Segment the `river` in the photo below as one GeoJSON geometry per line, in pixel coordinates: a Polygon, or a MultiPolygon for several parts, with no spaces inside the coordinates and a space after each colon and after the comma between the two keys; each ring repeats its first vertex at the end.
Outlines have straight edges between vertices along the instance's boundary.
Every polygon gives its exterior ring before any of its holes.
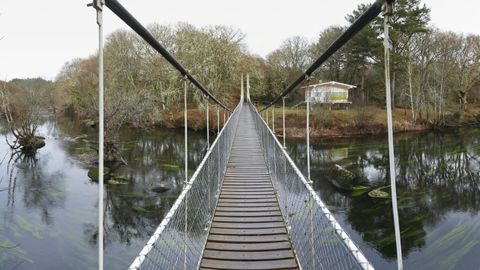
{"type": "MultiPolygon", "coordinates": [[[[395,135],[395,148],[398,202],[403,257],[405,269],[476,269],[480,264],[480,179],[480,129],[466,129],[453,131],[395,135]]],[[[314,188],[347,232],[377,269],[396,269],[396,254],[392,210],[390,200],[373,199],[366,193],[346,193],[337,191],[328,181],[332,164],[339,164],[363,178],[368,186],[387,186],[388,157],[387,136],[356,139],[343,139],[316,141],[311,148],[312,166],[311,172],[314,188]]],[[[287,150],[301,170],[306,174],[305,141],[290,140],[287,145],[287,150]]]]}
{"type": "Polygon", "coordinates": [[[89,180],[85,163],[80,161],[80,156],[93,152],[83,140],[72,140],[78,136],[86,134],[88,140],[97,137],[94,129],[85,127],[77,121],[68,118],[46,119],[39,127],[39,134],[46,137],[46,146],[40,149],[34,158],[12,153],[4,138],[8,132],[4,125],[0,124],[0,269],[44,269],[57,270],[80,269],[97,269],[98,259],[96,238],[98,225],[98,185],[89,180]]]}
{"type": "MultiPolygon", "coordinates": [[[[40,149],[34,160],[10,158],[10,151],[5,143],[0,142],[0,246],[11,247],[0,252],[0,269],[10,269],[20,264],[17,269],[97,269],[97,185],[87,178],[88,166],[78,158],[89,149],[85,142],[70,139],[85,133],[92,140],[95,136],[95,130],[84,127],[75,121],[63,120],[49,120],[40,126],[40,133],[47,137],[45,147],[40,149]]],[[[479,265],[480,243],[480,129],[466,129],[446,132],[432,132],[395,135],[395,142],[400,221],[405,269],[469,269],[479,265]]],[[[119,147],[129,164],[116,170],[116,175],[125,180],[106,187],[105,198],[105,269],[124,269],[130,264],[154,231],[181,191],[183,179],[183,130],[150,129],[145,131],[126,129],[119,136],[119,147]],[[158,193],[151,190],[161,184],[167,191],[158,193]]],[[[388,186],[387,172],[388,156],[385,136],[355,139],[314,140],[312,146],[312,177],[314,187],[342,225],[377,269],[395,269],[395,246],[390,200],[371,199],[366,193],[347,193],[336,190],[328,181],[332,164],[338,164],[361,176],[367,186],[388,186]]],[[[205,132],[189,132],[189,175],[193,173],[206,151],[205,132]]],[[[301,170],[305,172],[305,143],[301,140],[287,140],[287,150],[301,170]]]]}
{"type": "MultiPolygon", "coordinates": [[[[406,269],[472,269],[472,265],[479,265],[480,243],[480,131],[475,128],[455,131],[402,134],[395,136],[398,190],[404,262],[406,269]]],[[[123,149],[130,166],[123,167],[123,175],[130,180],[128,185],[108,186],[107,193],[106,257],[106,269],[118,269],[131,263],[170,208],[182,188],[183,170],[183,135],[181,130],[152,130],[145,132],[127,130],[122,133],[123,149]],[[172,188],[166,192],[158,194],[149,189],[161,182],[172,188]]],[[[377,269],[396,269],[396,256],[390,200],[371,199],[367,194],[351,194],[338,191],[326,180],[333,164],[338,164],[360,175],[370,187],[388,185],[387,173],[388,155],[385,136],[354,139],[314,140],[312,148],[312,177],[314,187],[342,225],[377,269]]],[[[204,133],[191,132],[189,138],[189,161],[191,174],[199,163],[205,151],[206,142],[204,133]]],[[[303,140],[287,140],[287,150],[302,171],[306,171],[305,144],[303,140]]]]}

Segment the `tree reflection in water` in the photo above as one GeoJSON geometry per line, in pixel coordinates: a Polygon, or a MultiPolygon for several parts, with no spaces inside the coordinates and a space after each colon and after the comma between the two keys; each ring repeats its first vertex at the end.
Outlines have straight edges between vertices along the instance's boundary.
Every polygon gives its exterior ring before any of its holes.
{"type": "MultiPolygon", "coordinates": [[[[476,260],[472,254],[480,254],[480,232],[477,225],[480,221],[480,130],[472,130],[451,131],[443,133],[433,132],[423,134],[403,135],[396,136],[395,147],[399,213],[402,239],[402,247],[407,266],[424,269],[434,269],[441,264],[462,269],[463,265],[473,264],[476,260]],[[442,258],[442,254],[451,254],[446,258],[442,258]],[[473,238],[473,242],[466,239],[473,238]]],[[[367,185],[374,187],[388,185],[388,150],[385,138],[370,138],[317,142],[312,147],[312,177],[317,192],[345,226],[375,265],[381,269],[392,268],[396,256],[391,201],[370,198],[367,193],[359,194],[339,192],[332,187],[326,178],[332,175],[330,167],[336,163],[350,170],[365,180],[367,185]]],[[[305,172],[305,144],[299,141],[290,141],[287,150],[300,168],[305,172]]]]}
{"type": "MultiPolygon", "coordinates": [[[[105,202],[105,228],[106,255],[105,264],[107,269],[116,269],[120,267],[124,268],[131,263],[143,246],[148,240],[169,210],[182,190],[184,178],[184,138],[182,133],[174,130],[150,130],[144,133],[133,130],[123,130],[121,136],[121,142],[119,148],[129,165],[118,168],[114,173],[126,179],[126,184],[118,185],[108,185],[106,189],[105,202]],[[151,189],[160,185],[169,189],[162,193],[156,193],[151,189]]],[[[206,152],[206,141],[202,133],[189,131],[188,152],[189,174],[191,176],[206,152]]]]}
{"type": "MultiPolygon", "coordinates": [[[[96,265],[96,250],[87,241],[82,241],[83,233],[80,228],[85,224],[96,224],[97,216],[95,204],[98,197],[97,186],[88,180],[87,173],[75,156],[68,152],[73,142],[73,137],[88,133],[89,137],[94,136],[94,130],[85,130],[72,119],[46,119],[39,128],[42,135],[46,137],[46,146],[38,151],[35,155],[27,155],[21,152],[13,153],[7,145],[0,143],[0,216],[0,246],[16,247],[0,250],[0,269],[89,269],[96,265]],[[62,121],[77,125],[74,130],[57,126],[62,121]],[[57,256],[53,260],[52,255],[57,256]]],[[[8,131],[2,135],[9,136],[8,131]]],[[[82,141],[75,144],[81,145],[82,141]]]]}

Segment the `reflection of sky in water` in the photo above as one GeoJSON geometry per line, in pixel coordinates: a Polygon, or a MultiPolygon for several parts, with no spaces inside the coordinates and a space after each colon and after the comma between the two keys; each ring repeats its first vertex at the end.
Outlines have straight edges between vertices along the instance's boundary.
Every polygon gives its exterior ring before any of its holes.
{"type": "Polygon", "coordinates": [[[376,168],[372,165],[368,165],[364,167],[363,166],[363,170],[365,178],[368,179],[370,183],[376,183],[380,182],[384,180],[384,173],[376,168]]]}
{"type": "MultiPolygon", "coordinates": [[[[85,132],[95,132],[81,129],[73,123],[66,124],[60,120],[57,126],[53,121],[47,121],[39,127],[39,134],[46,137],[46,146],[40,149],[34,160],[15,156],[10,160],[11,150],[4,142],[0,142],[0,157],[7,156],[0,166],[0,217],[0,244],[18,245],[17,249],[0,250],[0,269],[13,269],[18,263],[18,269],[94,269],[97,263],[96,246],[89,241],[97,226],[97,185],[90,182],[87,176],[87,171],[70,154],[71,146],[67,139],[59,138],[64,133],[71,137],[77,136],[85,132]],[[93,228],[92,233],[85,228],[93,228]]],[[[86,146],[78,144],[78,149],[86,146]]]]}
{"type": "MultiPolygon", "coordinates": [[[[478,265],[478,255],[480,251],[480,148],[477,144],[480,140],[480,131],[473,129],[441,133],[409,134],[396,135],[395,148],[399,213],[401,225],[404,260],[406,269],[470,269],[474,265],[478,265]]],[[[388,185],[388,151],[385,138],[348,139],[316,142],[312,146],[312,176],[315,188],[323,200],[334,212],[339,221],[377,269],[396,269],[394,236],[390,201],[375,200],[364,194],[352,194],[336,191],[328,181],[332,164],[339,164],[353,172],[361,178],[368,180],[368,185],[379,186],[388,185]],[[341,156],[340,152],[349,154],[341,156]]],[[[305,141],[290,140],[287,146],[287,150],[302,171],[306,173],[305,141]]]]}

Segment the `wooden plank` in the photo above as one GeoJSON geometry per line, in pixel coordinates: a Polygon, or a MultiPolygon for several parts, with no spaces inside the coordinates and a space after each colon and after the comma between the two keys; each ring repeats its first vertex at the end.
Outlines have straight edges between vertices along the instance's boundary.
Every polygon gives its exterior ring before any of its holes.
{"type": "Polygon", "coordinates": [[[213,222],[211,226],[213,228],[222,228],[243,229],[251,229],[270,228],[274,228],[285,227],[285,226],[284,222],[275,222],[255,223],[235,223],[217,222],[213,222]]]}
{"type": "Polygon", "coordinates": [[[289,238],[287,234],[271,235],[264,235],[246,236],[226,235],[222,235],[210,234],[208,237],[208,241],[220,242],[235,243],[257,243],[274,242],[289,241],[289,238]]]}
{"type": "Polygon", "coordinates": [[[220,194],[220,198],[229,199],[254,199],[271,198],[276,198],[276,196],[274,194],[270,195],[231,195],[227,194],[227,195],[220,194]]]}
{"type": "Polygon", "coordinates": [[[273,190],[267,191],[256,190],[254,189],[246,191],[232,189],[230,190],[222,190],[221,194],[224,195],[275,195],[274,191],[273,190]]]}
{"type": "Polygon", "coordinates": [[[253,183],[241,182],[236,181],[238,182],[224,182],[222,186],[224,187],[243,186],[248,186],[262,188],[272,188],[273,185],[270,183],[272,182],[264,181],[265,182],[259,181],[253,183]]]}
{"type": "Polygon", "coordinates": [[[253,172],[252,173],[248,172],[234,172],[236,173],[231,172],[227,172],[225,175],[225,177],[246,177],[244,176],[254,177],[271,176],[267,173],[263,173],[253,172]]]}
{"type": "Polygon", "coordinates": [[[230,187],[227,189],[222,189],[221,193],[224,194],[232,193],[239,194],[244,194],[248,195],[249,194],[253,195],[266,194],[273,194],[274,192],[273,188],[272,188],[265,190],[261,190],[253,188],[248,190],[240,190],[244,188],[240,187],[236,188],[234,187],[230,187]]]}
{"type": "Polygon", "coordinates": [[[256,186],[260,184],[268,186],[268,188],[272,188],[273,186],[270,180],[260,180],[256,179],[254,180],[224,180],[223,182],[223,186],[230,185],[242,184],[242,185],[247,187],[247,188],[251,186],[251,187],[256,186]]]}
{"type": "Polygon", "coordinates": [[[204,258],[214,259],[231,260],[244,260],[248,261],[265,260],[273,260],[294,258],[291,250],[262,251],[250,252],[239,252],[211,250],[205,250],[204,254],[204,258]]]}
{"type": "Polygon", "coordinates": [[[255,206],[249,207],[223,207],[217,206],[216,211],[229,212],[257,212],[276,211],[276,212],[280,211],[279,207],[278,206],[268,207],[260,207],[256,205],[255,206]]]}
{"type": "Polygon", "coordinates": [[[219,203],[225,202],[226,203],[269,203],[271,202],[278,203],[276,198],[272,198],[254,199],[224,199],[220,198],[219,201],[219,203]]]}
{"type": "Polygon", "coordinates": [[[247,183],[264,182],[271,183],[271,180],[267,178],[253,177],[251,178],[241,178],[243,179],[235,178],[225,178],[223,182],[224,183],[233,183],[231,182],[238,183],[247,183]]]}
{"type": "Polygon", "coordinates": [[[215,214],[215,216],[222,217],[261,217],[278,216],[282,216],[281,212],[279,211],[272,211],[252,212],[233,212],[217,211],[215,214]]]}
{"type": "Polygon", "coordinates": [[[245,173],[241,172],[240,171],[239,176],[233,176],[225,177],[224,179],[228,181],[239,181],[241,182],[246,181],[272,181],[265,176],[253,175],[251,175],[245,176],[245,173]]]}
{"type": "Polygon", "coordinates": [[[216,269],[227,269],[250,270],[256,270],[260,269],[269,270],[284,269],[293,268],[297,267],[296,263],[294,259],[273,260],[267,261],[237,261],[223,260],[203,259],[200,267],[208,267],[216,269]]]}
{"type": "Polygon", "coordinates": [[[261,223],[277,221],[282,221],[283,223],[283,218],[282,216],[278,216],[258,217],[232,217],[218,216],[214,216],[213,222],[229,222],[248,223],[252,223],[256,222],[261,223]]]}
{"type": "Polygon", "coordinates": [[[222,191],[242,191],[246,192],[253,191],[257,191],[261,192],[266,191],[273,191],[273,189],[271,188],[263,188],[245,187],[226,187],[222,188],[222,191]]]}
{"type": "Polygon", "coordinates": [[[253,205],[249,203],[233,203],[219,202],[217,205],[217,207],[236,207],[240,208],[256,206],[254,207],[278,207],[278,203],[274,202],[266,203],[256,203],[253,205]]]}
{"type": "Polygon", "coordinates": [[[211,228],[210,233],[213,234],[234,235],[264,235],[283,234],[287,234],[286,228],[282,227],[284,228],[273,228],[251,229],[237,229],[215,228],[211,228]]]}
{"type": "Polygon", "coordinates": [[[269,251],[276,250],[291,249],[291,246],[289,242],[283,242],[261,243],[231,243],[211,242],[207,242],[206,249],[214,250],[237,251],[269,251]]]}

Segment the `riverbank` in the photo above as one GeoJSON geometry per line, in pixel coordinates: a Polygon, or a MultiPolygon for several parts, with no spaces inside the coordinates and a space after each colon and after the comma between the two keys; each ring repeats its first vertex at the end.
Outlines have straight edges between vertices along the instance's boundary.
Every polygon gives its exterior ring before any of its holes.
{"type": "MultiPolygon", "coordinates": [[[[365,106],[339,110],[330,110],[325,108],[313,107],[311,113],[311,121],[310,126],[312,138],[351,138],[385,134],[387,131],[386,109],[375,106],[365,106]]],[[[412,125],[411,120],[411,110],[402,108],[395,108],[393,112],[394,119],[393,123],[394,133],[400,133],[421,132],[431,130],[446,129],[468,127],[480,127],[480,107],[473,105],[468,107],[466,111],[461,113],[447,113],[445,117],[443,125],[435,125],[429,120],[423,118],[417,121],[417,125],[412,125]]],[[[306,118],[305,108],[289,108],[285,110],[286,120],[286,138],[302,138],[305,136],[306,118]]],[[[206,130],[205,112],[195,108],[188,109],[188,125],[191,130],[206,130]]],[[[183,128],[183,113],[171,110],[161,122],[153,124],[153,126],[169,128],[183,128]]],[[[275,108],[275,132],[282,136],[282,108],[275,108]]],[[[216,130],[217,122],[215,109],[210,115],[210,121],[209,126],[212,130],[216,130]]],[[[272,112],[269,108],[268,117],[268,124],[272,128],[272,112]]],[[[220,113],[220,125],[223,125],[223,113],[220,113]]],[[[267,116],[263,111],[263,118],[267,116]]]]}

